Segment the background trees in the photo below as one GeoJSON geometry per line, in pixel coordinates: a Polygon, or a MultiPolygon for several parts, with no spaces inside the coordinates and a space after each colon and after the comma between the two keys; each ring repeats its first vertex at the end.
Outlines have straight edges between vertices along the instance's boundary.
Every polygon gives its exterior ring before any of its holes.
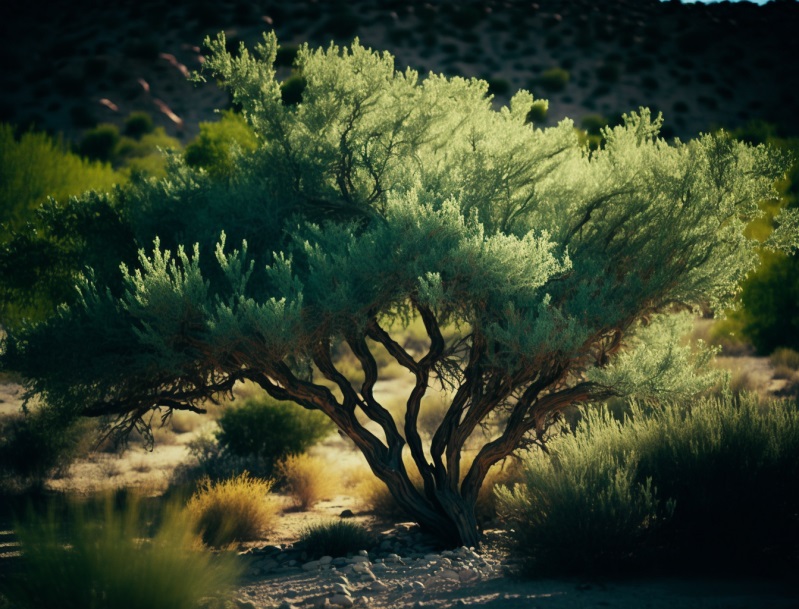
{"type": "MultiPolygon", "coordinates": [[[[137,263],[123,266],[121,275],[101,272],[81,281],[79,301],[40,325],[13,332],[4,343],[3,366],[22,373],[30,391],[62,414],[116,417],[118,431],[147,430],[152,411],[195,410],[244,379],[259,384],[273,397],[324,413],[351,438],[400,505],[422,525],[453,544],[477,545],[479,538],[473,506],[489,468],[527,441],[540,442],[566,406],[616,395],[682,396],[704,386],[700,368],[710,354],[679,344],[682,326],[676,312],[726,304],[747,272],[756,266],[758,242],[747,237],[743,228],[761,213],[757,202],[772,195],[772,184],[788,165],[777,151],[736,142],[722,133],[671,145],[657,137],[661,121],[645,110],[626,116],[623,125],[604,131],[605,147],[592,153],[580,144],[569,120],[543,131],[526,122],[534,99],[522,90],[499,112],[492,110],[485,82],[432,75],[421,81],[415,71],[395,72],[392,58],[354,45],[349,49],[299,50],[296,67],[306,81],[299,104],[285,105],[275,76],[276,38],[268,34],[253,56],[243,47],[236,58],[227,52],[224,37],[211,41],[207,69],[228,88],[259,142],[255,152],[237,152],[229,174],[214,175],[173,158],[165,180],[136,180],[113,195],[141,249],[137,263]],[[396,418],[381,404],[377,359],[385,353],[416,379],[401,417],[396,418]],[[417,424],[424,395],[435,385],[450,389],[451,402],[429,444],[423,443],[417,424]],[[390,332],[393,323],[423,322],[428,343],[418,351],[400,344],[390,332]],[[334,349],[348,350],[359,364],[358,379],[337,367],[334,349]],[[480,448],[468,467],[461,462],[463,448],[478,437],[480,448]],[[404,455],[422,478],[421,489],[412,483],[404,455]]],[[[796,240],[794,215],[768,241],[772,247],[790,248],[796,240]]]]}

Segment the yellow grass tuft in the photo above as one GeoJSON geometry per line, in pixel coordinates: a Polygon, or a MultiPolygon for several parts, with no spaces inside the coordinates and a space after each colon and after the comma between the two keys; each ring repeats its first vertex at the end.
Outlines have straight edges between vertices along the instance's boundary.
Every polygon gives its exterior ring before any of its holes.
{"type": "Polygon", "coordinates": [[[340,481],[338,475],[328,467],[324,459],[306,454],[290,456],[279,464],[278,471],[281,478],[285,479],[287,492],[298,509],[305,510],[313,506],[321,500],[331,498],[340,486],[340,481]]]}
{"type": "Polygon", "coordinates": [[[201,481],[199,490],[192,496],[187,505],[187,511],[196,531],[200,533],[205,543],[215,547],[223,547],[239,541],[259,539],[265,533],[274,527],[278,511],[277,503],[269,493],[272,486],[271,481],[251,477],[247,471],[237,477],[213,483],[208,477],[201,481]]]}

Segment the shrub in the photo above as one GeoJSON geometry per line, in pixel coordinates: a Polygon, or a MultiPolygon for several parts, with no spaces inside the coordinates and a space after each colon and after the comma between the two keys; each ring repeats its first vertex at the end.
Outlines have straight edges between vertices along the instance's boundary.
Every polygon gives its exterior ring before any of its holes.
{"type": "Polygon", "coordinates": [[[781,347],[775,350],[771,355],[769,359],[771,364],[775,367],[782,366],[794,371],[799,370],[799,352],[793,349],[781,347]]]}
{"type": "Polygon", "coordinates": [[[300,454],[334,430],[331,422],[320,413],[306,410],[292,403],[276,401],[266,396],[246,399],[240,407],[232,407],[225,411],[218,421],[220,428],[217,436],[220,445],[227,453],[240,457],[257,457],[263,459],[267,466],[273,466],[279,461],[290,455],[300,454]]]}
{"type": "Polygon", "coordinates": [[[214,599],[221,605],[223,597],[231,590],[243,570],[235,556],[212,554],[194,547],[194,535],[174,505],[166,508],[158,519],[160,523],[152,535],[138,502],[134,501],[120,508],[109,495],[99,515],[90,516],[86,508],[72,507],[65,520],[56,517],[56,510],[50,509],[46,516],[29,514],[25,521],[15,526],[22,548],[22,568],[17,578],[0,579],[0,600],[4,595],[16,609],[41,609],[45,607],[59,607],[67,609],[194,609],[214,599]]]}
{"type": "Polygon", "coordinates": [[[155,128],[153,120],[149,113],[142,111],[132,112],[125,120],[124,125],[124,131],[125,135],[138,139],[144,135],[152,132],[155,128]]]}
{"type": "Polygon", "coordinates": [[[295,45],[286,45],[280,47],[277,51],[275,62],[275,67],[291,67],[293,64],[297,56],[299,47],[295,45]]]}
{"type": "Polygon", "coordinates": [[[221,120],[214,122],[201,122],[199,135],[187,145],[185,152],[185,160],[189,166],[203,168],[213,175],[218,177],[232,175],[239,153],[252,151],[257,148],[257,140],[252,130],[241,116],[231,111],[222,112],[221,120]]]}
{"type": "Polygon", "coordinates": [[[539,85],[548,91],[553,92],[563,91],[568,83],[570,76],[568,71],[562,68],[554,67],[543,72],[538,80],[539,85]]]}
{"type": "Polygon", "coordinates": [[[115,125],[106,123],[98,126],[86,132],[81,141],[79,147],[79,151],[82,156],[94,161],[111,162],[115,155],[116,148],[120,140],[119,128],[115,125]]]}
{"type": "Polygon", "coordinates": [[[527,117],[527,122],[531,122],[533,124],[545,122],[547,120],[548,102],[547,100],[535,100],[533,103],[527,117]]]}
{"type": "Polygon", "coordinates": [[[74,422],[65,422],[50,410],[40,409],[27,414],[0,419],[0,476],[10,477],[14,482],[40,484],[49,476],[66,471],[77,457],[88,452],[92,437],[96,429],[92,422],[85,420],[74,422]]]}
{"type": "Polygon", "coordinates": [[[281,98],[284,105],[296,105],[302,102],[302,95],[307,85],[306,79],[299,75],[293,75],[281,83],[281,98]]]}
{"type": "Polygon", "coordinates": [[[608,125],[608,119],[598,114],[590,114],[583,117],[580,124],[583,129],[590,135],[596,136],[601,135],[601,130],[608,125]]]}
{"type": "Polygon", "coordinates": [[[328,462],[323,459],[305,454],[289,456],[279,464],[278,475],[285,483],[285,489],[293,501],[295,506],[302,510],[308,509],[323,499],[332,497],[339,486],[339,482],[328,462]]]}
{"type": "Polygon", "coordinates": [[[674,405],[647,409],[634,405],[622,424],[606,411],[586,411],[576,431],[552,443],[552,457],[534,454],[525,460],[525,483],[513,490],[503,489],[499,493],[503,513],[516,524],[514,550],[538,569],[601,570],[659,563],[685,569],[770,569],[796,561],[795,549],[799,536],[799,487],[796,483],[799,466],[795,457],[799,448],[799,411],[794,404],[776,400],[762,406],[756,394],[744,394],[737,398],[727,391],[722,396],[702,399],[683,409],[674,405]]]}
{"type": "Polygon", "coordinates": [[[13,229],[22,225],[33,217],[33,210],[43,203],[49,195],[62,201],[73,195],[78,195],[89,189],[108,190],[122,178],[107,165],[88,161],[68,151],[62,141],[40,132],[26,132],[15,138],[14,128],[7,124],[0,124],[0,224],[9,222],[13,229]]]}
{"type": "Polygon", "coordinates": [[[187,511],[195,530],[201,534],[204,543],[214,547],[224,547],[236,542],[258,539],[274,526],[277,512],[277,506],[273,498],[269,495],[272,485],[271,481],[253,478],[245,471],[237,477],[215,483],[208,479],[203,480],[198,491],[192,496],[187,505],[187,511]]]}
{"type": "Polygon", "coordinates": [[[312,558],[318,558],[324,556],[338,557],[369,549],[374,544],[374,537],[368,530],[357,524],[340,520],[310,526],[303,530],[300,537],[300,542],[312,558]]]}

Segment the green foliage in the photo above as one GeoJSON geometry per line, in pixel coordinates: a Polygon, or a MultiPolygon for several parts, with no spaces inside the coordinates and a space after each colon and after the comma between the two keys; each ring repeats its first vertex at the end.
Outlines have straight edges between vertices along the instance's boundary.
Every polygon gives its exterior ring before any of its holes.
{"type": "Polygon", "coordinates": [[[524,483],[512,490],[505,488],[499,492],[500,508],[515,525],[514,549],[536,573],[547,571],[606,571],[659,565],[678,570],[768,570],[795,559],[794,547],[799,537],[799,486],[794,482],[799,469],[795,457],[799,448],[799,412],[794,404],[775,401],[763,406],[753,394],[735,398],[726,394],[697,401],[687,408],[674,405],[650,408],[635,405],[623,422],[603,410],[587,410],[576,431],[550,442],[551,457],[536,452],[527,457],[524,483]]]}
{"type": "Polygon", "coordinates": [[[61,607],[66,609],[189,609],[220,607],[244,570],[235,556],[198,551],[193,545],[195,537],[182,513],[174,506],[166,507],[154,531],[139,503],[134,500],[119,508],[109,496],[100,512],[75,505],[64,518],[51,509],[46,515],[32,513],[15,527],[22,549],[22,570],[16,578],[0,580],[0,597],[5,596],[17,609],[41,609],[45,607],[61,607]]]}
{"type": "Polygon", "coordinates": [[[116,149],[121,137],[117,125],[106,123],[87,131],[84,135],[79,146],[79,151],[81,155],[91,160],[109,163],[114,159],[116,149]]]}
{"type": "Polygon", "coordinates": [[[124,125],[124,134],[138,140],[143,136],[152,132],[155,128],[152,118],[149,113],[142,111],[132,112],[125,120],[124,125]]]}
{"type": "Polygon", "coordinates": [[[279,461],[290,455],[300,454],[332,432],[332,426],[328,418],[318,412],[308,411],[287,402],[279,402],[267,397],[249,398],[240,406],[230,406],[219,419],[218,441],[221,447],[230,454],[240,457],[256,457],[261,459],[268,465],[274,466],[279,461]]]}
{"type": "Polygon", "coordinates": [[[281,83],[281,96],[282,102],[286,105],[296,105],[302,102],[302,96],[307,84],[306,80],[302,75],[295,74],[281,83]]]}
{"type": "Polygon", "coordinates": [[[562,68],[556,67],[543,71],[538,80],[538,84],[546,90],[550,92],[558,92],[564,90],[570,79],[570,75],[568,71],[562,68]]]}
{"type": "Polygon", "coordinates": [[[580,124],[582,128],[590,135],[597,136],[601,135],[601,130],[608,125],[608,119],[598,114],[590,114],[583,117],[580,124]]]}
{"type": "MultiPolygon", "coordinates": [[[[0,224],[8,224],[13,230],[21,227],[31,218],[33,211],[50,196],[64,202],[69,196],[78,195],[90,189],[108,190],[122,178],[107,165],[88,161],[68,151],[61,141],[53,139],[45,133],[27,132],[16,138],[12,126],[0,123],[0,224]]],[[[4,242],[7,238],[6,232],[0,240],[4,242]]]]}
{"type": "Polygon", "coordinates": [[[537,100],[532,103],[530,110],[527,115],[527,121],[534,124],[542,123],[547,120],[548,103],[547,100],[537,100]]]}
{"type": "Polygon", "coordinates": [[[36,409],[27,414],[0,419],[0,478],[7,477],[24,485],[28,483],[41,484],[45,478],[58,472],[65,472],[76,458],[87,451],[96,431],[95,427],[88,421],[68,422],[56,413],[48,409],[36,409]]]}
{"type": "Polygon", "coordinates": [[[299,542],[306,550],[312,558],[319,558],[323,556],[337,557],[350,555],[362,550],[368,550],[374,543],[374,536],[361,525],[342,520],[336,520],[326,523],[312,525],[304,529],[301,533],[299,542]]]}
{"type": "Polygon", "coordinates": [[[234,173],[234,167],[240,155],[251,152],[257,148],[257,140],[254,133],[242,117],[232,112],[223,112],[220,120],[216,122],[200,122],[200,133],[194,140],[187,145],[184,155],[187,164],[192,167],[203,168],[218,177],[229,176],[234,173]]]}
{"type": "MultiPolygon", "coordinates": [[[[743,232],[789,164],[779,150],[742,144],[721,133],[669,144],[658,137],[662,121],[643,108],[606,133],[603,149],[588,152],[568,119],[547,130],[525,124],[534,100],[529,91],[516,92],[505,109],[493,110],[484,81],[396,70],[392,58],[361,47],[298,50],[296,69],[306,82],[299,104],[286,104],[275,70],[277,38],[268,34],[255,51],[229,55],[224,35],[211,42],[205,70],[225,86],[260,142],[223,180],[171,158],[166,180],[136,180],[114,195],[141,249],[138,259],[116,275],[99,274],[79,281],[80,300],[42,324],[13,331],[3,343],[2,366],[22,373],[30,390],[59,410],[95,415],[121,412],[120,429],[144,428],[151,409],[201,409],[208,398],[230,392],[237,381],[253,381],[272,395],[324,413],[352,438],[407,511],[452,543],[477,544],[474,504],[487,471],[531,434],[540,436],[568,405],[629,393],[658,398],[697,390],[707,377],[691,368],[707,358],[682,349],[669,315],[675,311],[718,307],[730,303],[742,278],[755,267],[761,243],[743,232]],[[417,378],[402,417],[393,418],[373,390],[381,375],[367,337],[417,378]],[[427,448],[417,428],[421,398],[435,381],[451,388],[455,397],[427,448]],[[384,329],[416,317],[423,319],[428,353],[420,356],[401,345],[384,329]],[[496,430],[495,441],[466,468],[458,456],[486,425],[496,430]],[[358,384],[339,371],[333,353],[344,342],[354,354],[364,382],[358,384]],[[425,484],[415,490],[400,459],[406,446],[425,484]],[[446,339],[441,328],[456,327],[458,336],[446,339]]],[[[799,237],[799,218],[791,214],[765,245],[790,251],[799,237]]]]}

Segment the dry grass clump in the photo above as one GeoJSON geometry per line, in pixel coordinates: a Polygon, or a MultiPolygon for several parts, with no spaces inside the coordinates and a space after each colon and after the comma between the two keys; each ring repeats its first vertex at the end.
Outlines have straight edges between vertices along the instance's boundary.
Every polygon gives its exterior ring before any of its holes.
{"type": "Polygon", "coordinates": [[[217,482],[205,478],[200,483],[199,489],[188,502],[187,511],[192,522],[206,544],[215,547],[225,547],[235,542],[258,539],[275,525],[278,509],[275,499],[269,495],[272,485],[271,481],[251,477],[247,471],[236,477],[217,482]]]}
{"type": "Polygon", "coordinates": [[[340,486],[340,482],[336,473],[331,470],[324,459],[306,454],[291,455],[281,462],[278,467],[278,475],[285,480],[285,488],[287,493],[291,498],[295,507],[301,510],[306,510],[313,506],[321,500],[332,497],[340,486]]]}
{"type": "Polygon", "coordinates": [[[799,352],[789,348],[777,348],[771,355],[769,359],[771,364],[776,370],[780,369],[793,372],[799,370],[799,352]]]}

